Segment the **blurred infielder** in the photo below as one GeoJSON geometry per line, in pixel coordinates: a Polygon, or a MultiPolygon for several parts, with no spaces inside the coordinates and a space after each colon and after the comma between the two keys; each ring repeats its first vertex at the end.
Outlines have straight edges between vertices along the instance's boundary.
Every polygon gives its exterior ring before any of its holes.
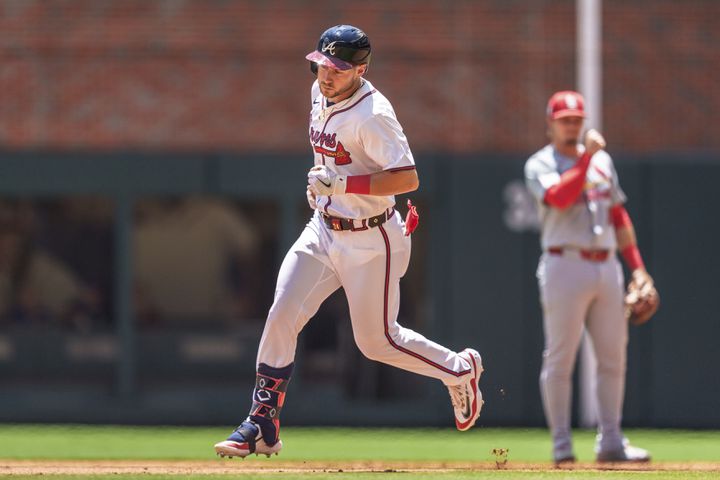
{"type": "Polygon", "coordinates": [[[648,451],[628,445],[620,426],[624,393],[628,323],[624,310],[624,284],[622,268],[615,254],[619,250],[632,273],[634,284],[652,286],[652,279],[646,271],[637,246],[633,225],[623,204],[626,200],[610,156],[604,151],[605,141],[596,130],[588,130],[584,145],[579,143],[585,115],[583,97],[574,91],[561,91],[551,96],[547,108],[547,125],[551,143],[529,158],[525,166],[526,184],[539,203],[542,227],[541,244],[543,252],[537,271],[544,318],[545,345],[540,383],[546,418],[552,435],[555,463],[574,461],[571,434],[571,374],[584,329],[588,331],[597,359],[597,396],[599,431],[595,448],[598,461],[648,461],[648,451]]]}
{"type": "Polygon", "coordinates": [[[320,38],[317,49],[306,56],[317,79],[312,85],[309,134],[315,165],[308,173],[307,199],[315,213],[284,259],[279,273],[274,302],[267,318],[257,357],[257,377],[249,416],[226,440],[215,445],[218,455],[244,457],[252,453],[271,454],[281,450],[279,417],[292,371],[298,334],[326,298],[342,286],[347,296],[355,341],[365,357],[440,380],[449,388],[458,430],[467,430],[475,423],[483,403],[478,382],[483,369],[480,355],[472,348],[456,353],[396,323],[399,306],[399,281],[407,269],[411,247],[410,234],[418,222],[413,207],[404,223],[394,208],[394,195],[415,190],[419,184],[413,157],[402,129],[388,100],[364,78],[370,60],[371,48],[367,34],[352,26],[340,24],[325,31],[320,38]]]}

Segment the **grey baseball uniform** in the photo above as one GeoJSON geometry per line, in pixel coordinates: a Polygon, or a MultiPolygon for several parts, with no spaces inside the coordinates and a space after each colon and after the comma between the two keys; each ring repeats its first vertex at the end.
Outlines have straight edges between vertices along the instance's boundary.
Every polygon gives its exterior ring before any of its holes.
{"type": "Polygon", "coordinates": [[[602,450],[622,449],[623,436],[620,427],[626,366],[627,324],[623,311],[623,272],[615,253],[617,247],[615,233],[609,214],[610,207],[626,201],[610,156],[604,151],[599,151],[591,159],[582,193],[574,204],[565,209],[555,208],[543,203],[547,189],[560,182],[560,175],[575,164],[575,160],[562,155],[550,144],[528,158],[525,167],[526,184],[538,202],[542,224],[541,243],[543,251],[537,270],[544,321],[545,345],[540,383],[545,414],[552,434],[555,452],[572,452],[571,428],[571,377],[576,356],[582,337],[583,329],[587,329],[598,361],[596,386],[600,438],[597,447],[602,450]]]}

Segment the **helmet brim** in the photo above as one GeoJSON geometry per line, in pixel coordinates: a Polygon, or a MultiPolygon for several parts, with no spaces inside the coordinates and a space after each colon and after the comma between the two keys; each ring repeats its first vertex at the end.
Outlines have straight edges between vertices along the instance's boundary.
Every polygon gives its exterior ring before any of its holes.
{"type": "Polygon", "coordinates": [[[553,113],[551,116],[551,119],[554,120],[561,118],[572,117],[578,117],[585,118],[586,116],[585,112],[581,110],[577,109],[564,109],[553,113]]]}
{"type": "Polygon", "coordinates": [[[335,68],[341,70],[348,70],[354,67],[353,65],[340,59],[326,55],[316,50],[306,55],[306,59],[319,65],[331,68],[335,68]]]}

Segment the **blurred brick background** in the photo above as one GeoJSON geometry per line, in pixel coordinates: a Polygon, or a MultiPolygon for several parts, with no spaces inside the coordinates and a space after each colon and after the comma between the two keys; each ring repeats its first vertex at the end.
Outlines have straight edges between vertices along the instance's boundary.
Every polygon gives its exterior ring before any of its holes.
{"type": "MultiPolygon", "coordinates": [[[[575,1],[566,0],[509,1],[368,0],[361,2],[316,1],[144,0],[0,0],[0,147],[7,149],[297,152],[308,147],[305,128],[312,77],[304,57],[327,26],[349,22],[366,30],[373,42],[374,58],[368,77],[393,103],[416,152],[531,152],[544,142],[544,104],[551,91],[575,86],[575,1]]],[[[712,150],[720,148],[720,85],[720,33],[715,20],[720,17],[720,2],[713,0],[603,0],[604,130],[614,149],[639,152],[712,150]]]]}

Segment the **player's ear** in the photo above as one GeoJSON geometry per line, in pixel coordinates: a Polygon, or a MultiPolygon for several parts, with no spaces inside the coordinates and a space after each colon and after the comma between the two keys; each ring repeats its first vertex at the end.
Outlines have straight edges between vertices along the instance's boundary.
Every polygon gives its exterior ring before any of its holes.
{"type": "Polygon", "coordinates": [[[362,64],[357,66],[358,69],[357,72],[359,76],[363,76],[366,72],[367,70],[368,64],[362,64]]]}

